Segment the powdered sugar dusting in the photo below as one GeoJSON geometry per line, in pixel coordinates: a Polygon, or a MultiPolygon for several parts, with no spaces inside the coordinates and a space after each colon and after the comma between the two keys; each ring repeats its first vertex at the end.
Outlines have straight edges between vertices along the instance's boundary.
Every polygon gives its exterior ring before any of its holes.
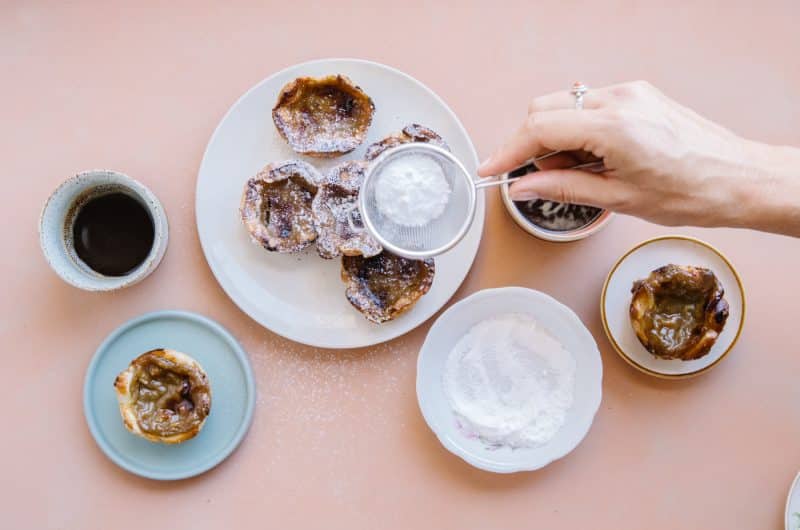
{"type": "Polygon", "coordinates": [[[444,141],[440,135],[428,127],[415,123],[408,124],[400,131],[394,133],[383,139],[368,146],[364,156],[365,160],[372,161],[385,151],[403,144],[412,142],[427,143],[431,143],[444,149],[450,151],[448,144],[444,141]]]}
{"type": "Polygon", "coordinates": [[[313,166],[299,160],[288,160],[267,165],[254,177],[248,180],[245,186],[240,208],[241,219],[248,231],[252,241],[271,251],[286,252],[297,252],[309,246],[317,237],[311,208],[314,195],[322,177],[313,166]]]}
{"type": "Polygon", "coordinates": [[[299,449],[308,457],[326,462],[351,453],[365,435],[385,436],[403,425],[397,425],[397,415],[391,412],[402,393],[413,393],[413,380],[416,357],[411,349],[403,346],[400,340],[358,350],[326,350],[307,347],[268,333],[267,339],[261,331],[262,340],[242,341],[251,359],[259,390],[256,417],[264,432],[259,436],[250,436],[254,443],[269,446],[270,461],[262,463],[267,468],[280,465],[280,458],[296,456],[299,449]],[[396,429],[385,429],[390,424],[396,429]]]}
{"type": "Polygon", "coordinates": [[[357,231],[353,227],[361,224],[360,214],[357,207],[358,196],[367,166],[366,162],[354,160],[345,162],[334,167],[327,173],[313,201],[312,207],[317,235],[317,248],[320,256],[327,259],[343,255],[363,255],[367,257],[379,254],[382,249],[379,243],[364,230],[357,231]]]}
{"type": "Polygon", "coordinates": [[[277,129],[295,151],[313,156],[327,157],[349,152],[363,142],[372,120],[374,105],[371,99],[347,77],[340,75],[334,75],[321,78],[299,77],[283,87],[273,112],[273,120],[277,129]]]}

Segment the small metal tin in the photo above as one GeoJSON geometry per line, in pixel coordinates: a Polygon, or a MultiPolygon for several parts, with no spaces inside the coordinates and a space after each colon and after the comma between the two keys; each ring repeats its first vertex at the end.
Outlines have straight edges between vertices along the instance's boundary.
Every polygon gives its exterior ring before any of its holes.
{"type": "MultiPolygon", "coordinates": [[[[605,226],[613,216],[613,212],[604,209],[597,218],[585,225],[573,230],[553,230],[542,227],[534,223],[524,216],[510,197],[509,192],[509,184],[503,184],[501,188],[502,199],[509,214],[520,227],[530,234],[540,239],[555,242],[569,242],[583,239],[597,232],[605,226]]],[[[502,176],[502,180],[509,179],[509,174],[507,173],[502,176]]]]}

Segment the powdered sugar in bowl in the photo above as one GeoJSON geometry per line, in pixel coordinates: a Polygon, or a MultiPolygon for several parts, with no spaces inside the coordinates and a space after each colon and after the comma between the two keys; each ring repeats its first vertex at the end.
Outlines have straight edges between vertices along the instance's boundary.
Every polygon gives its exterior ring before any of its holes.
{"type": "Polygon", "coordinates": [[[587,434],[601,401],[602,364],[595,340],[574,312],[548,295],[527,288],[509,287],[480,291],[452,306],[440,316],[431,328],[420,351],[417,372],[417,396],[422,414],[445,448],[474,466],[491,472],[506,473],[538,469],[572,451],[587,434]],[[503,392],[501,399],[494,394],[503,392]]]}

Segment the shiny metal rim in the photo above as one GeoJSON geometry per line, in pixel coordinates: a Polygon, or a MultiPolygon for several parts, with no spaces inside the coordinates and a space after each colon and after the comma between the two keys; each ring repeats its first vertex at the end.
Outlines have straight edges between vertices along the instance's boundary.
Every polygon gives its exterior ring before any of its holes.
{"type": "Polygon", "coordinates": [[[410,259],[423,259],[442,254],[453,247],[464,238],[472,224],[475,215],[477,199],[475,183],[462,163],[450,152],[440,147],[425,143],[409,143],[387,150],[370,163],[365,174],[361,189],[365,188],[375,169],[381,166],[387,158],[404,151],[426,151],[440,155],[446,158],[456,166],[462,176],[468,181],[467,186],[469,197],[468,215],[460,229],[452,240],[446,244],[428,251],[418,251],[400,248],[383,238],[376,230],[373,222],[366,213],[365,203],[366,199],[363,193],[359,193],[358,205],[365,228],[384,248],[394,254],[410,259]]]}

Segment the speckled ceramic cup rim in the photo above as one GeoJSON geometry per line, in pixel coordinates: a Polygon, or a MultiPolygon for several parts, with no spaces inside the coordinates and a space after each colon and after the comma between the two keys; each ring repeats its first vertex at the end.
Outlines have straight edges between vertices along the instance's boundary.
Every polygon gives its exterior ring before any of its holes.
{"type": "Polygon", "coordinates": [[[62,182],[48,198],[42,210],[39,221],[39,238],[43,254],[50,267],[66,282],[80,289],[91,291],[112,291],[133,285],[143,280],[157,268],[165,253],[168,241],[168,223],[166,214],[160,201],[148,188],[136,180],[118,171],[103,169],[94,169],[81,172],[62,182]],[[143,262],[128,274],[116,277],[103,275],[91,269],[76,256],[69,240],[67,224],[72,224],[79,208],[76,203],[87,200],[87,195],[91,196],[93,190],[121,191],[133,197],[145,207],[153,222],[154,230],[154,240],[152,248],[143,262]]]}
{"type": "MultiPolygon", "coordinates": [[[[598,217],[586,225],[574,230],[560,231],[549,230],[539,226],[527,219],[519,210],[510,197],[508,183],[501,186],[501,195],[506,209],[515,222],[524,230],[537,238],[553,242],[568,242],[580,240],[596,233],[609,223],[614,214],[610,211],[605,209],[600,213],[598,217]]],[[[503,175],[504,180],[508,178],[507,174],[503,175]]]]}

